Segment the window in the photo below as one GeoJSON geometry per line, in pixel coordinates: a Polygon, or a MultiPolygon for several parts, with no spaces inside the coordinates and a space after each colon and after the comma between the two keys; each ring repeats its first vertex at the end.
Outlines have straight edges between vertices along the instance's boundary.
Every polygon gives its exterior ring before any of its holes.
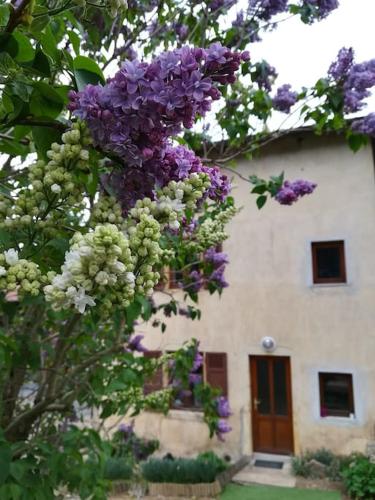
{"type": "Polygon", "coordinates": [[[182,271],[177,270],[169,268],[169,281],[168,285],[170,289],[175,289],[180,288],[179,283],[180,282],[181,282],[183,278],[183,274],[182,271]]]}
{"type": "MultiPolygon", "coordinates": [[[[214,388],[220,389],[222,394],[227,397],[228,393],[227,370],[227,357],[226,353],[202,353],[204,361],[202,366],[193,374],[200,376],[203,381],[209,384],[214,388]]],[[[181,393],[175,401],[173,405],[173,409],[187,409],[194,410],[201,409],[201,404],[195,397],[193,389],[193,382],[188,390],[181,391],[181,393]]]]}
{"type": "Polygon", "coordinates": [[[345,259],[344,248],[344,241],[332,241],[328,242],[314,242],[311,244],[312,250],[313,282],[318,284],[331,283],[345,283],[346,281],[345,259]]]}
{"type": "MultiPolygon", "coordinates": [[[[143,391],[145,395],[149,394],[155,391],[161,390],[163,387],[163,368],[160,366],[151,377],[150,377],[145,381],[143,391]]],[[[148,358],[156,358],[160,357],[162,353],[159,351],[148,351],[144,352],[144,356],[148,358]]]]}
{"type": "Polygon", "coordinates": [[[320,412],[322,417],[334,416],[337,417],[349,417],[354,415],[353,381],[351,374],[339,373],[319,373],[320,397],[320,412]]]}

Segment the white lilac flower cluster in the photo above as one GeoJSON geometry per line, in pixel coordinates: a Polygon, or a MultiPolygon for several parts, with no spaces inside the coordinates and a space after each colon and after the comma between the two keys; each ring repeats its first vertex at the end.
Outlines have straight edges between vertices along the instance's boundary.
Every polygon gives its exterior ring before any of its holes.
{"type": "Polygon", "coordinates": [[[7,292],[17,292],[17,296],[21,297],[26,294],[29,294],[35,296],[39,294],[40,289],[43,278],[40,269],[36,263],[23,259],[19,259],[18,251],[12,248],[0,254],[0,290],[7,292]]]}
{"type": "Polygon", "coordinates": [[[194,240],[189,243],[188,246],[196,251],[200,252],[216,246],[224,241],[228,236],[224,229],[226,224],[231,220],[238,211],[234,206],[230,206],[217,214],[205,219],[198,227],[194,234],[194,240]]]}
{"type": "Polygon", "coordinates": [[[53,209],[57,208],[64,209],[68,206],[79,208],[83,201],[82,191],[79,185],[74,181],[72,172],[74,166],[85,171],[88,167],[89,153],[85,147],[91,142],[85,131],[85,126],[81,123],[74,123],[71,130],[62,135],[62,144],[53,143],[47,155],[50,159],[47,163],[41,160],[30,166],[28,174],[29,185],[19,190],[15,202],[0,194],[0,226],[8,229],[23,228],[29,228],[30,224],[34,224],[39,229],[43,229],[52,235],[56,230],[57,220],[61,225],[61,213],[53,209]]]}
{"type": "Polygon", "coordinates": [[[115,224],[120,227],[123,224],[124,220],[122,216],[122,210],[120,205],[114,197],[100,194],[98,200],[93,207],[91,215],[90,223],[93,227],[99,224],[104,224],[106,223],[115,224]]]}
{"type": "Polygon", "coordinates": [[[84,313],[87,306],[94,306],[99,301],[103,311],[110,311],[114,304],[124,307],[129,305],[134,296],[135,286],[135,277],[134,272],[136,261],[136,257],[132,255],[128,239],[124,235],[115,225],[108,224],[96,226],[94,231],[84,235],[77,233],[72,237],[70,250],[65,254],[65,261],[61,269],[61,274],[55,275],[50,274],[51,283],[43,288],[47,300],[55,310],[63,309],[73,305],[80,313],[84,313]]]}
{"type": "Polygon", "coordinates": [[[147,295],[151,293],[160,279],[160,273],[154,270],[154,266],[159,264],[162,252],[159,243],[161,236],[160,229],[160,225],[156,219],[150,214],[142,213],[139,218],[139,222],[134,225],[127,228],[127,232],[129,236],[129,245],[133,254],[137,260],[137,271],[135,283],[136,292],[147,295]]]}

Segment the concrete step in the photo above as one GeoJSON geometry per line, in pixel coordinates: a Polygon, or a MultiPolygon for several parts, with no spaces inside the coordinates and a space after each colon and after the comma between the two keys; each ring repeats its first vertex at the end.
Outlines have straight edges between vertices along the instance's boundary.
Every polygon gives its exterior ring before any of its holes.
{"type": "Polygon", "coordinates": [[[296,479],[292,472],[291,463],[291,459],[289,456],[258,453],[254,453],[250,460],[250,464],[245,467],[233,477],[232,481],[239,484],[259,484],[275,486],[295,487],[296,483],[296,479]],[[284,463],[282,469],[276,469],[261,467],[254,467],[255,460],[259,460],[280,461],[284,463]]]}

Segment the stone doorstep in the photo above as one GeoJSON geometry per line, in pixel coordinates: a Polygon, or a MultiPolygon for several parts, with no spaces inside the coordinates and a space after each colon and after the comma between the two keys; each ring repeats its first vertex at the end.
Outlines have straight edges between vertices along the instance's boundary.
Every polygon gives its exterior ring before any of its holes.
{"type": "Polygon", "coordinates": [[[260,484],[274,486],[295,487],[296,483],[296,477],[292,474],[291,459],[289,456],[258,453],[254,453],[249,464],[233,477],[232,481],[238,484],[260,484]],[[271,469],[260,467],[254,467],[255,460],[259,460],[282,461],[284,464],[282,469],[271,469]]]}

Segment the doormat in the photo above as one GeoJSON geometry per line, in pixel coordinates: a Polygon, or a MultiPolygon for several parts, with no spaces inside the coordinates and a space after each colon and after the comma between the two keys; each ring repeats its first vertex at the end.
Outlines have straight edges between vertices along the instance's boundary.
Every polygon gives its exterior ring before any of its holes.
{"type": "Polygon", "coordinates": [[[256,459],[254,465],[256,467],[261,467],[275,469],[282,469],[282,468],[284,464],[283,462],[276,461],[262,460],[256,459]]]}

